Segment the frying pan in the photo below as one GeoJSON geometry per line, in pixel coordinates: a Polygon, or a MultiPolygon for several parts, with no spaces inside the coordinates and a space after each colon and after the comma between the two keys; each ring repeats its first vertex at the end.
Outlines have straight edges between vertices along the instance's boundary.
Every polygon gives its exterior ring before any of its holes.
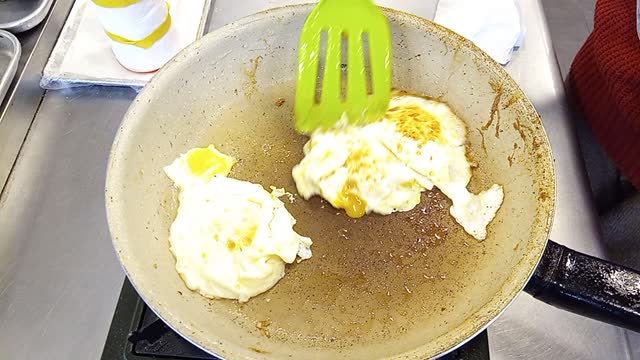
{"type": "Polygon", "coordinates": [[[176,192],[161,169],[188,149],[212,144],[239,160],[230,176],[268,186],[275,185],[296,192],[290,169],[303,157],[302,148],[307,138],[294,132],[292,114],[298,34],[312,5],[279,8],[251,16],[220,29],[185,49],[157,74],[133,102],[114,141],[107,175],[106,200],[112,240],[126,273],[146,303],[173,329],[207,352],[226,358],[430,358],[452,350],[488,326],[524,288],[535,296],[574,311],[636,330],[640,329],[640,276],[631,270],[580,254],[547,240],[554,208],[555,182],[552,155],[541,121],[531,103],[504,70],[469,41],[428,20],[386,9],[393,36],[393,87],[446,101],[468,126],[470,155],[478,164],[469,187],[475,193],[495,183],[504,185],[505,201],[489,227],[487,240],[479,242],[469,236],[448,216],[449,200],[437,191],[423,193],[422,202],[412,211],[383,216],[373,214],[354,220],[316,198],[285,203],[298,222],[294,229],[314,240],[312,259],[288,266],[285,277],[271,290],[244,303],[227,300],[211,300],[189,290],[175,271],[175,261],[168,249],[168,232],[177,210],[176,192]]]}

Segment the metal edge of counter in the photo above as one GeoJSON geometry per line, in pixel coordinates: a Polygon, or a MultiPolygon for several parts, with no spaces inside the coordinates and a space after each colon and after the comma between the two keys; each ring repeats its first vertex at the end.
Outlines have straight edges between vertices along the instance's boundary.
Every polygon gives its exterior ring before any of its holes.
{"type": "Polygon", "coordinates": [[[69,12],[75,0],[56,0],[44,21],[44,25],[36,44],[23,70],[18,76],[17,84],[11,93],[7,94],[6,107],[0,115],[0,197],[4,191],[14,165],[37,112],[45,92],[39,85],[42,71],[55,44],[69,12]]]}

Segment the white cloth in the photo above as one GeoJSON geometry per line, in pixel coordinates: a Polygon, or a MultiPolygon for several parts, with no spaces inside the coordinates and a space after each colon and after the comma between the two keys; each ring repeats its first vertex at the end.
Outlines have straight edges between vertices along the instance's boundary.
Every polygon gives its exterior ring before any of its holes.
{"type": "Polygon", "coordinates": [[[469,39],[499,63],[505,65],[510,61],[514,47],[520,47],[524,34],[524,28],[521,23],[521,18],[518,6],[517,0],[440,0],[436,9],[435,22],[448,28],[469,39]]]}

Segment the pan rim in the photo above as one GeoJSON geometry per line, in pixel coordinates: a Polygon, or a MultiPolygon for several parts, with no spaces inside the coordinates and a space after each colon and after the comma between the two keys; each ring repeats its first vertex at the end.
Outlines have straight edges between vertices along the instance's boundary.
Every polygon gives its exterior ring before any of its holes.
{"type": "MultiPolygon", "coordinates": [[[[199,48],[215,42],[254,22],[264,20],[278,15],[291,16],[292,12],[310,11],[315,4],[297,4],[270,9],[247,16],[224,26],[206,35],[202,39],[191,44],[180,52],[164,66],[157,73],[138,95],[125,114],[112,144],[107,168],[105,192],[105,200],[108,223],[113,245],[123,270],[139,295],[152,311],[173,330],[194,345],[206,352],[221,358],[235,357],[235,351],[228,351],[220,342],[221,338],[213,334],[203,337],[197,334],[189,335],[192,329],[173,314],[170,310],[156,303],[151,293],[140,286],[136,281],[137,273],[130,271],[135,266],[127,264],[128,260],[121,252],[126,251],[123,241],[118,235],[124,233],[117,218],[122,218],[121,209],[109,199],[110,195],[120,193],[122,173],[118,171],[123,160],[118,150],[132,140],[125,135],[135,123],[137,108],[147,94],[151,93],[167,74],[171,73],[176,64],[193,58],[199,48]]],[[[555,213],[556,203],[556,174],[551,149],[545,129],[541,126],[542,147],[547,158],[549,174],[547,181],[548,188],[552,187],[544,214],[547,215],[546,222],[541,221],[540,226],[544,226],[540,236],[545,238],[536,242],[535,255],[529,255],[527,263],[535,264],[529,269],[527,276],[517,276],[518,281],[505,292],[504,287],[510,278],[506,280],[502,287],[481,309],[495,302],[488,316],[489,320],[482,320],[482,326],[472,326],[468,319],[446,333],[429,342],[402,353],[391,356],[387,359],[399,359],[429,356],[442,356],[460,347],[484,330],[503,314],[521,292],[533,274],[543,255],[550,233],[555,213]],[[453,332],[464,333],[455,340],[445,338],[453,332]],[[444,343],[439,347],[429,346],[432,343],[444,343]]],[[[481,58],[483,63],[489,63],[488,70],[506,81],[516,91],[521,93],[525,106],[529,111],[528,117],[535,117],[541,124],[541,119],[530,101],[511,76],[498,64],[474,44],[456,33],[427,19],[411,14],[388,8],[382,8],[386,14],[434,29],[448,36],[481,58]]],[[[520,261],[526,260],[523,256],[520,261]]]]}

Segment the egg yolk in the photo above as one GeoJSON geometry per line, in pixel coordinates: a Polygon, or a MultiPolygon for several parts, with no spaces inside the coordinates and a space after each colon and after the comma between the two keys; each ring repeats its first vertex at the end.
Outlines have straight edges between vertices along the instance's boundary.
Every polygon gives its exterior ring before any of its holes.
{"type": "Polygon", "coordinates": [[[357,185],[352,179],[348,179],[345,183],[342,189],[338,195],[334,205],[335,207],[344,209],[349,217],[354,218],[360,218],[366,214],[366,202],[357,195],[354,191],[357,185]]]}
{"type": "Polygon", "coordinates": [[[221,153],[212,146],[205,148],[200,148],[194,149],[188,152],[186,159],[190,172],[195,175],[209,179],[216,175],[220,175],[227,176],[231,169],[234,163],[234,159],[221,153]]]}
{"type": "Polygon", "coordinates": [[[394,107],[388,110],[385,116],[389,119],[394,121],[396,125],[396,131],[407,137],[415,140],[422,144],[431,141],[438,141],[441,136],[441,130],[440,123],[434,115],[426,111],[419,106],[415,105],[408,105],[400,107],[394,107]]]}
{"type": "Polygon", "coordinates": [[[236,231],[234,239],[227,240],[226,245],[227,249],[231,251],[235,249],[242,250],[242,247],[247,247],[251,245],[256,234],[258,226],[254,224],[247,229],[243,229],[238,231],[236,231]]]}

